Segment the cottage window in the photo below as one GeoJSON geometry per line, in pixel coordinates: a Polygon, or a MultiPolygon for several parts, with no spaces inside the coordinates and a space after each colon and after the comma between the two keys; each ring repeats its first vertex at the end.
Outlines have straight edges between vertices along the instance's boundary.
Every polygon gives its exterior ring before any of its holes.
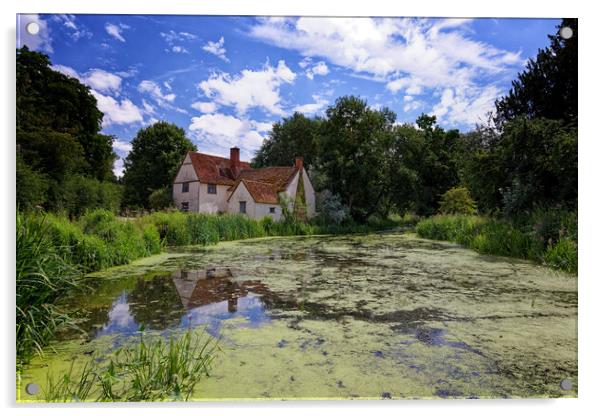
{"type": "Polygon", "coordinates": [[[181,205],[181,210],[184,212],[188,212],[189,210],[189,202],[182,202],[181,205]]]}
{"type": "Polygon", "coordinates": [[[186,193],[189,192],[189,184],[188,182],[184,182],[183,184],[182,182],[182,193],[186,193]]]}
{"type": "Polygon", "coordinates": [[[217,192],[216,188],[216,184],[208,184],[207,187],[207,193],[210,194],[216,194],[217,192]]]}
{"type": "Polygon", "coordinates": [[[275,209],[275,207],[270,207],[269,210],[270,213],[273,214],[276,212],[275,209]]]}
{"type": "Polygon", "coordinates": [[[246,201],[240,201],[239,204],[239,212],[245,214],[246,214],[246,201]]]}

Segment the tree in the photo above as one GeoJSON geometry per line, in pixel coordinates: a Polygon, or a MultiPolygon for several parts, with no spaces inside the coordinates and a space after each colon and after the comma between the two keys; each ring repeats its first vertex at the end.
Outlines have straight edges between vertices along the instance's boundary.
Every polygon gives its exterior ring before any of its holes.
{"type": "Polygon", "coordinates": [[[186,138],[184,130],[173,124],[162,121],[140,130],[132,142],[132,150],[125,159],[123,181],[125,189],[124,194],[124,202],[126,206],[135,207],[149,207],[149,196],[154,191],[171,185],[179,167],[187,152],[196,150],[194,144],[186,138]]]}
{"type": "Polygon", "coordinates": [[[78,168],[83,174],[95,177],[100,180],[113,179],[112,166],[115,156],[112,147],[113,137],[99,134],[103,115],[97,107],[97,102],[90,89],[77,79],[53,70],[48,56],[30,50],[25,46],[17,51],[16,91],[17,115],[17,142],[23,150],[30,153],[32,158],[44,158],[44,153],[27,147],[30,142],[25,141],[26,134],[37,134],[41,139],[52,133],[70,137],[80,145],[80,155],[71,155],[86,162],[78,168]]]}
{"type": "Polygon", "coordinates": [[[389,174],[391,181],[390,196],[401,213],[409,209],[420,215],[431,215],[437,211],[439,199],[445,191],[458,184],[458,180],[456,157],[459,133],[456,129],[447,131],[436,125],[436,117],[423,114],[416,119],[417,128],[407,125],[398,126],[393,130],[392,157],[389,174]]]}
{"type": "Polygon", "coordinates": [[[322,121],[318,118],[309,119],[300,113],[296,112],[291,117],[285,118],[280,122],[274,123],[271,131],[254,158],[253,163],[254,167],[277,166],[286,166],[291,165],[294,161],[296,156],[303,156],[305,164],[312,165],[316,162],[318,133],[322,121]]]}
{"type": "Polygon", "coordinates": [[[319,151],[320,157],[320,168],[328,179],[328,189],[340,196],[356,221],[363,222],[372,214],[376,212],[388,189],[387,172],[383,165],[390,143],[395,114],[388,109],[374,110],[368,107],[367,102],[352,96],[345,96],[337,99],[335,104],[326,110],[327,119],[322,123],[320,131],[319,151]]]}
{"type": "Polygon", "coordinates": [[[476,205],[467,188],[463,187],[456,187],[450,189],[444,193],[440,202],[440,212],[443,214],[448,214],[471,215],[476,213],[476,205]]]}
{"type": "Polygon", "coordinates": [[[563,19],[562,23],[557,28],[568,27],[572,29],[573,34],[571,38],[565,39],[560,36],[559,31],[555,34],[548,36],[551,42],[550,46],[544,49],[540,49],[535,59],[530,59],[525,70],[518,75],[518,79],[512,82],[512,88],[506,96],[496,101],[496,122],[498,126],[519,116],[524,116],[531,119],[540,117],[557,120],[563,120],[568,123],[576,122],[578,106],[577,95],[577,66],[578,26],[577,19],[563,19]]]}

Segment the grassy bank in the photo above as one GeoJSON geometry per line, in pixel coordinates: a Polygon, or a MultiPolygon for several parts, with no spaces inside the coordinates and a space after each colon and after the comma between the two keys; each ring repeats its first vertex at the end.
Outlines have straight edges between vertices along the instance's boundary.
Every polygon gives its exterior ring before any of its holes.
{"type": "Polygon", "coordinates": [[[532,260],[551,267],[576,274],[578,269],[577,242],[577,217],[575,212],[557,211],[538,211],[523,219],[514,223],[485,217],[473,216],[437,216],[422,220],[416,225],[416,232],[420,237],[432,239],[452,241],[473,249],[480,253],[513,257],[532,260]]]}

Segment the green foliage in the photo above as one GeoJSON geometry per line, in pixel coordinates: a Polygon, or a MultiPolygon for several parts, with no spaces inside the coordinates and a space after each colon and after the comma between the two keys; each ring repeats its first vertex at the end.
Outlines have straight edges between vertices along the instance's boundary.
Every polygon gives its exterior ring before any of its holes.
{"type": "Polygon", "coordinates": [[[16,200],[18,209],[26,211],[31,210],[38,206],[42,206],[46,202],[47,196],[47,192],[49,185],[46,175],[33,170],[23,161],[21,157],[17,156],[16,165],[16,200]]]}
{"type": "Polygon", "coordinates": [[[42,354],[42,349],[52,337],[58,327],[70,321],[68,316],[63,313],[53,304],[67,293],[81,286],[81,275],[76,268],[66,262],[57,250],[48,232],[48,227],[44,217],[38,215],[17,213],[16,224],[16,338],[17,362],[18,366],[28,362],[33,354],[42,354]]]}
{"type": "Polygon", "coordinates": [[[577,19],[564,19],[556,28],[569,27],[573,30],[573,36],[568,40],[561,37],[558,32],[549,37],[551,46],[539,50],[535,59],[530,59],[525,70],[518,75],[518,79],[514,81],[508,95],[496,101],[496,107],[497,111],[496,122],[500,125],[517,117],[524,116],[531,118],[545,118],[559,120],[569,123],[576,122],[578,111],[577,91],[578,23],[577,19]]]}
{"type": "Polygon", "coordinates": [[[449,190],[443,194],[440,204],[439,213],[446,214],[472,215],[476,213],[476,205],[469,192],[465,187],[456,187],[449,190]]]}
{"type": "Polygon", "coordinates": [[[296,156],[303,156],[306,165],[313,165],[317,160],[318,153],[317,149],[319,140],[318,135],[322,120],[318,118],[309,118],[300,113],[296,112],[290,117],[285,118],[281,121],[273,124],[272,129],[267,138],[262,144],[261,148],[257,152],[253,160],[254,167],[285,166],[289,166],[293,164],[296,156]]]}
{"type": "Polygon", "coordinates": [[[481,129],[464,138],[468,142],[460,158],[462,160],[460,169],[462,180],[475,198],[480,208],[490,212],[501,211],[509,218],[525,215],[536,207],[562,205],[569,209],[575,209],[577,205],[577,181],[578,175],[577,152],[577,128],[564,125],[562,121],[517,117],[504,125],[502,132],[493,132],[487,129],[481,129]]]}
{"type": "Polygon", "coordinates": [[[333,195],[331,191],[326,189],[316,194],[316,216],[315,221],[324,224],[332,224],[339,225],[348,220],[349,220],[349,210],[341,201],[340,197],[337,195],[333,195]]]}
{"type": "Polygon", "coordinates": [[[346,96],[337,99],[335,104],[326,110],[327,119],[321,125],[320,154],[320,169],[328,179],[327,188],[335,194],[340,195],[355,221],[363,222],[377,210],[387,190],[388,184],[387,170],[383,168],[384,159],[390,143],[395,114],[388,109],[372,110],[365,101],[353,96],[346,96]]]}
{"type": "Polygon", "coordinates": [[[190,140],[186,138],[184,130],[173,124],[161,121],[140,130],[132,142],[132,150],[125,160],[125,169],[123,179],[125,187],[124,201],[127,206],[134,207],[149,207],[149,197],[153,191],[171,186],[178,169],[187,152],[196,149],[190,140]]]}
{"type": "Polygon", "coordinates": [[[178,337],[171,335],[167,344],[161,337],[145,341],[143,336],[136,345],[122,347],[106,361],[91,360],[80,370],[76,371],[72,365],[69,372],[54,378],[49,371],[46,386],[43,393],[46,402],[64,402],[93,400],[98,401],[125,401],[129,402],[175,400],[188,400],[196,386],[204,377],[208,377],[212,363],[220,348],[211,336],[200,336],[188,330],[184,335],[178,337]]]}
{"type": "Polygon", "coordinates": [[[87,209],[99,207],[115,210],[120,202],[116,184],[107,182],[115,180],[112,169],[116,155],[111,148],[115,137],[99,134],[103,114],[98,110],[96,100],[88,88],[77,80],[53,70],[47,56],[24,47],[17,50],[17,196],[19,209],[28,209],[39,204],[51,211],[67,210],[70,215],[79,215],[87,209]]]}
{"type": "Polygon", "coordinates": [[[172,187],[166,186],[155,190],[149,195],[148,200],[148,205],[151,209],[156,210],[160,210],[168,208],[173,205],[172,192],[172,187]]]}
{"type": "Polygon", "coordinates": [[[436,216],[420,221],[416,227],[417,234],[424,238],[453,241],[469,247],[481,253],[513,257],[534,260],[571,273],[577,273],[577,249],[576,230],[572,230],[576,223],[576,217],[574,213],[562,211],[546,215],[540,212],[527,219],[522,226],[516,225],[509,222],[474,216],[436,216]],[[545,221],[552,217],[558,219],[556,225],[549,224],[543,227],[541,220],[545,221]],[[551,233],[558,238],[542,241],[542,235],[551,233]]]}
{"type": "Polygon", "coordinates": [[[556,244],[549,246],[544,255],[544,263],[548,266],[561,269],[576,274],[578,269],[578,256],[577,243],[572,239],[565,237],[561,237],[556,244]]]}
{"type": "Polygon", "coordinates": [[[69,216],[78,217],[87,211],[97,209],[105,209],[115,213],[119,210],[123,193],[122,186],[116,183],[108,182],[102,182],[92,178],[74,175],[64,181],[56,202],[54,208],[58,210],[64,210],[69,216]]]}
{"type": "Polygon", "coordinates": [[[46,55],[31,51],[26,46],[17,50],[16,104],[17,114],[17,143],[20,147],[25,161],[34,168],[57,178],[71,172],[78,172],[102,180],[113,180],[112,165],[116,156],[112,149],[113,137],[99,134],[103,115],[98,109],[96,100],[89,88],[76,79],[53,70],[50,61],[46,55]]]}
{"type": "Polygon", "coordinates": [[[391,183],[390,188],[390,197],[399,211],[404,212],[409,209],[419,215],[432,215],[437,211],[440,199],[444,192],[458,185],[458,170],[456,160],[457,146],[459,135],[457,130],[446,131],[436,124],[436,117],[422,114],[416,121],[419,129],[409,125],[397,126],[394,130],[394,137],[392,145],[393,155],[390,170],[391,183]]]}

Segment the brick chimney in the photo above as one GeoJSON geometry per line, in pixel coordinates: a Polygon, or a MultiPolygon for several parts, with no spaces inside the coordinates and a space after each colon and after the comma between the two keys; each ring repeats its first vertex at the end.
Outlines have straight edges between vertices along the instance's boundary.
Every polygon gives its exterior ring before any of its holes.
{"type": "Polygon", "coordinates": [[[234,177],[238,176],[240,172],[240,149],[236,147],[232,147],[231,149],[230,147],[230,167],[234,177]]]}
{"type": "Polygon", "coordinates": [[[304,160],[302,156],[297,156],[295,159],[295,165],[296,169],[301,170],[303,167],[303,162],[304,160]]]}

